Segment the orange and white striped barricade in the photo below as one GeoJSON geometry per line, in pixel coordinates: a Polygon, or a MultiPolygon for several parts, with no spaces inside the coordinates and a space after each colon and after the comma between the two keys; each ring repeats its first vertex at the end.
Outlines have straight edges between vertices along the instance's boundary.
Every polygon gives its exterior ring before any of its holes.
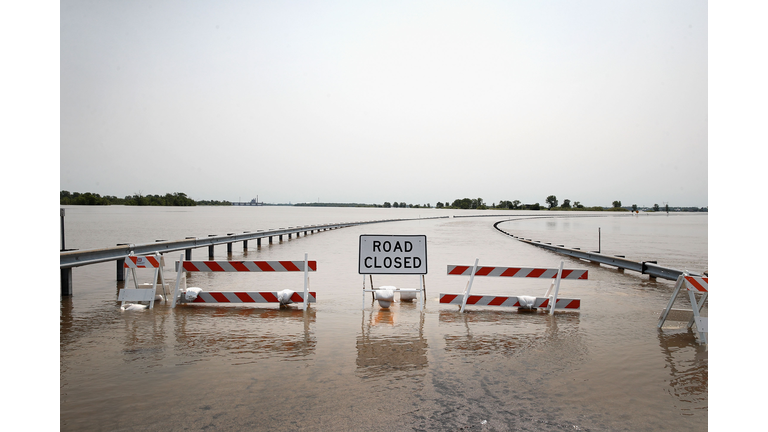
{"type": "Polygon", "coordinates": [[[308,303],[316,303],[316,292],[309,292],[309,272],[317,271],[317,261],[308,261],[306,253],[303,261],[184,261],[183,253],[176,265],[177,275],[176,284],[173,297],[172,308],[178,303],[201,304],[226,303],[232,304],[265,303],[278,303],[282,305],[303,302],[302,310],[306,310],[308,303]],[[247,273],[270,272],[304,272],[304,288],[303,293],[289,290],[257,292],[226,292],[222,291],[208,292],[203,291],[198,288],[186,288],[186,280],[182,291],[181,282],[183,272],[234,272],[247,273]]]}
{"type": "Polygon", "coordinates": [[[685,287],[689,295],[693,315],[687,325],[688,330],[695,324],[700,338],[703,343],[707,344],[708,324],[708,317],[702,317],[700,313],[708,296],[708,277],[696,276],[692,276],[686,272],[678,277],[672,296],[667,306],[660,317],[657,327],[661,329],[668,317],[674,303],[680,293],[681,289],[685,287]],[[702,295],[701,299],[697,301],[696,294],[702,295]]]}
{"type": "MultiPolygon", "coordinates": [[[[162,257],[158,252],[153,255],[139,256],[131,255],[127,256],[124,263],[124,268],[129,270],[129,276],[133,275],[134,289],[124,288],[119,290],[118,297],[118,301],[121,301],[121,308],[124,306],[126,301],[133,301],[140,302],[145,301],[149,302],[149,308],[153,309],[157,286],[158,274],[160,277],[161,285],[163,289],[163,299],[166,299],[167,294],[165,290],[166,285],[163,274],[163,265],[164,261],[162,257]],[[140,288],[138,282],[136,271],[138,269],[154,269],[153,281],[150,288],[140,288]]],[[[142,286],[148,286],[151,284],[142,284],[142,286]]],[[[129,279],[126,278],[126,285],[129,279]]]]}
{"type": "Polygon", "coordinates": [[[588,270],[578,269],[564,269],[562,260],[559,268],[539,268],[484,266],[478,266],[479,259],[476,259],[475,264],[471,266],[461,265],[448,265],[446,274],[451,275],[470,276],[463,294],[450,294],[440,293],[440,303],[460,305],[460,311],[464,312],[466,305],[518,307],[528,309],[542,308],[549,309],[551,315],[555,309],[564,310],[580,310],[580,299],[558,298],[560,282],[562,279],[581,280],[588,280],[588,270]],[[523,296],[470,295],[474,279],[479,276],[554,279],[543,297],[523,296]]]}

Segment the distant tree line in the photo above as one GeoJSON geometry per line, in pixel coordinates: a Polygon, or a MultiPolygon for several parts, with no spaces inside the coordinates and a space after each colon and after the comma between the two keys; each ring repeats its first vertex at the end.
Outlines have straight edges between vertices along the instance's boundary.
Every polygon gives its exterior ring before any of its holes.
{"type": "MultiPolygon", "coordinates": [[[[229,206],[233,204],[229,201],[207,200],[196,201],[188,197],[185,193],[178,192],[171,194],[167,192],[164,196],[135,194],[121,198],[107,195],[103,196],[89,192],[83,193],[64,191],[60,191],[60,205],[125,205],[148,206],[229,206]]],[[[468,209],[483,210],[487,209],[506,210],[541,210],[545,209],[567,211],[638,211],[639,207],[635,203],[630,207],[623,206],[620,200],[612,201],[612,207],[605,208],[600,206],[586,207],[578,201],[573,202],[569,199],[564,199],[561,205],[555,195],[549,195],[545,200],[547,207],[543,207],[540,203],[525,204],[518,200],[504,200],[489,205],[481,198],[467,198],[457,199],[452,202],[437,202],[434,208],[441,209],[468,209]]],[[[347,203],[303,203],[293,204],[297,206],[332,207],[363,207],[386,208],[433,208],[431,204],[410,204],[394,201],[381,204],[347,203]]],[[[646,211],[664,211],[707,212],[709,208],[687,207],[671,207],[665,203],[664,208],[655,203],[652,208],[642,208],[646,211]]]]}
{"type": "Polygon", "coordinates": [[[383,206],[378,206],[374,204],[350,203],[322,203],[319,202],[315,203],[298,203],[293,206],[300,206],[321,207],[381,207],[383,206]]]}
{"type": "Polygon", "coordinates": [[[131,196],[126,196],[122,198],[106,195],[102,197],[98,194],[88,192],[84,193],[64,191],[60,191],[60,205],[122,205],[145,206],[185,206],[208,205],[231,205],[231,202],[225,201],[196,201],[188,197],[185,193],[177,192],[172,194],[167,192],[164,196],[158,195],[149,195],[135,194],[131,196]]]}
{"type": "MultiPolygon", "coordinates": [[[[500,200],[497,205],[495,202],[489,205],[481,198],[477,198],[473,199],[469,198],[457,199],[451,203],[447,202],[438,202],[435,207],[439,209],[475,209],[482,210],[486,209],[517,210],[542,210],[546,209],[550,210],[569,211],[639,211],[638,205],[634,204],[630,207],[624,207],[620,200],[613,201],[611,207],[595,206],[588,207],[583,205],[580,201],[572,201],[569,199],[564,199],[561,205],[555,195],[549,195],[545,200],[546,208],[539,203],[527,204],[523,203],[519,200],[500,200]]],[[[657,203],[653,207],[653,211],[676,211],[699,212],[707,212],[708,208],[686,207],[670,207],[667,205],[662,209],[657,203]]],[[[650,211],[647,207],[643,210],[650,211]]]]}
{"type": "MultiPolygon", "coordinates": [[[[452,202],[437,202],[434,208],[441,209],[468,209],[483,210],[487,209],[506,210],[543,210],[576,211],[638,211],[638,207],[635,203],[630,207],[624,207],[619,200],[613,201],[611,207],[593,206],[589,207],[585,206],[578,201],[573,202],[569,199],[564,199],[561,205],[555,195],[551,195],[546,198],[546,207],[539,203],[525,204],[518,200],[501,200],[498,204],[494,203],[489,205],[481,198],[467,198],[457,199],[452,202]]],[[[408,204],[404,202],[386,202],[382,204],[346,203],[304,203],[294,204],[298,206],[341,207],[405,208],[433,208],[430,203],[422,204],[408,204]]],[[[706,212],[708,208],[686,207],[670,207],[660,208],[658,204],[654,204],[653,211],[691,211],[695,212],[702,211],[706,212]]],[[[647,212],[652,210],[648,208],[643,209],[647,212]]]]}

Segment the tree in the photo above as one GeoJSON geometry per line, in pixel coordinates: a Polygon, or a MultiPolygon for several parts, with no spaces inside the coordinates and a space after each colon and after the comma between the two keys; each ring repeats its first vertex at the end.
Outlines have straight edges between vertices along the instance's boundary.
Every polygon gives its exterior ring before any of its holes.
{"type": "Polygon", "coordinates": [[[461,209],[468,209],[472,208],[473,200],[468,198],[463,198],[465,199],[457,199],[453,201],[452,207],[453,207],[461,209]]]}
{"type": "Polygon", "coordinates": [[[551,195],[546,198],[546,201],[549,207],[549,209],[551,209],[558,206],[558,201],[555,195],[551,195]]]}
{"type": "Polygon", "coordinates": [[[636,204],[633,204],[632,207],[633,211],[636,212],[637,212],[637,208],[638,208],[636,204]]]}
{"type": "Polygon", "coordinates": [[[437,202],[436,207],[437,208],[443,208],[443,203],[441,202],[437,202]]]}
{"type": "Polygon", "coordinates": [[[571,208],[570,200],[569,199],[566,199],[563,201],[562,208],[571,208]]]}
{"type": "Polygon", "coordinates": [[[653,206],[653,210],[655,211],[659,211],[660,209],[659,205],[658,204],[654,204],[653,206]]]}
{"type": "Polygon", "coordinates": [[[618,201],[613,201],[612,206],[613,204],[613,208],[620,208],[622,204],[621,205],[621,201],[620,201],[616,200],[618,201]]]}
{"type": "Polygon", "coordinates": [[[383,207],[386,208],[391,208],[392,206],[390,202],[384,202],[383,207]]]}
{"type": "Polygon", "coordinates": [[[392,207],[397,208],[399,207],[399,203],[395,201],[392,206],[392,207]]]}
{"type": "Polygon", "coordinates": [[[521,203],[519,200],[514,200],[512,203],[512,209],[518,209],[521,203]]]}

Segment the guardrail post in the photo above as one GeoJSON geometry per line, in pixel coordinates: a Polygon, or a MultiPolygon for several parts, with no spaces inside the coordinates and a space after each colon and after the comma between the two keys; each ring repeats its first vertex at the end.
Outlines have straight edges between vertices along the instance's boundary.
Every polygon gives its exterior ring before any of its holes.
{"type": "MultiPolygon", "coordinates": [[[[116,280],[119,281],[124,281],[125,279],[125,270],[124,268],[125,258],[120,258],[116,260],[116,280]]],[[[127,246],[130,244],[117,244],[117,246],[127,246]]]]}
{"type": "MultiPolygon", "coordinates": [[[[646,264],[647,263],[657,264],[657,261],[643,261],[641,264],[641,273],[645,275],[648,268],[646,264]]],[[[649,278],[654,280],[657,279],[653,276],[649,275],[649,278]]]]}
{"type": "MultiPolygon", "coordinates": [[[[228,242],[230,243],[227,243],[227,253],[230,254],[232,253],[232,242],[228,242]]],[[[235,233],[227,233],[228,236],[230,236],[234,234],[235,233]]]]}
{"type": "MultiPolygon", "coordinates": [[[[211,259],[212,260],[214,256],[214,245],[212,244],[208,246],[209,255],[209,259],[211,259]]],[[[215,235],[208,235],[208,237],[215,237],[215,235]]]]}
{"type": "MultiPolygon", "coordinates": [[[[243,249],[246,250],[247,250],[248,246],[248,240],[244,240],[243,243],[243,249]]],[[[250,233],[250,231],[244,231],[244,234],[246,234],[250,233]]]]}
{"type": "MultiPolygon", "coordinates": [[[[190,249],[185,249],[185,260],[190,261],[192,258],[192,248],[188,248],[190,249]]],[[[185,237],[185,239],[196,239],[196,237],[185,237]]]]}
{"type": "Polygon", "coordinates": [[[65,251],[65,225],[64,221],[65,215],[65,210],[64,208],[60,208],[61,230],[61,251],[65,251]]]}
{"type": "Polygon", "coordinates": [[[61,296],[72,296],[72,270],[71,266],[66,268],[61,268],[61,296]]]}
{"type": "Polygon", "coordinates": [[[269,236],[269,244],[272,244],[273,242],[273,237],[271,236],[269,236]]]}
{"type": "Polygon", "coordinates": [[[119,258],[121,259],[116,260],[116,280],[119,281],[124,281],[125,277],[124,268],[125,259],[123,258],[119,258]]]}

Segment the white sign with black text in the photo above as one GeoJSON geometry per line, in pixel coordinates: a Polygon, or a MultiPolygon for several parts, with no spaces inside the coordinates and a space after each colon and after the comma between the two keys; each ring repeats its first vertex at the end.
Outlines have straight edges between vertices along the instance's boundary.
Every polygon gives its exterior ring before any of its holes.
{"type": "Polygon", "coordinates": [[[409,274],[422,275],[427,274],[427,241],[425,235],[361,235],[359,249],[359,274],[398,274],[405,275],[409,274]]]}

